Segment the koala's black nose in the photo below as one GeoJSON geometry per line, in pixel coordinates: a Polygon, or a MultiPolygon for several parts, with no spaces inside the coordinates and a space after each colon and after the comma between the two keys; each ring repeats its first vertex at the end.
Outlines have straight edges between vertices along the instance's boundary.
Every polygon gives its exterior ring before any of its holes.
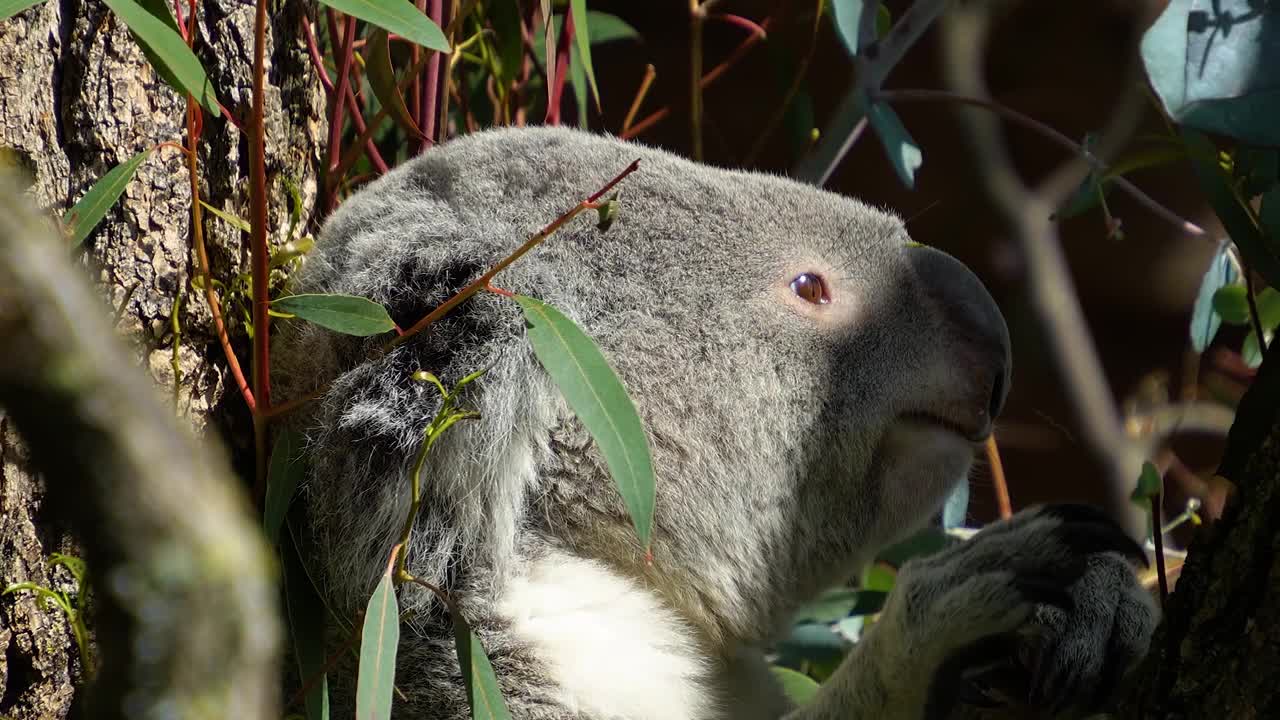
{"type": "Polygon", "coordinates": [[[970,406],[970,416],[985,430],[1004,407],[1010,384],[1011,362],[1010,338],[1004,318],[992,297],[979,279],[963,264],[943,252],[926,247],[916,246],[907,250],[911,265],[925,294],[931,299],[939,320],[941,332],[937,339],[944,354],[944,362],[953,363],[957,381],[969,388],[953,387],[942,392],[953,401],[961,400],[970,406]]]}

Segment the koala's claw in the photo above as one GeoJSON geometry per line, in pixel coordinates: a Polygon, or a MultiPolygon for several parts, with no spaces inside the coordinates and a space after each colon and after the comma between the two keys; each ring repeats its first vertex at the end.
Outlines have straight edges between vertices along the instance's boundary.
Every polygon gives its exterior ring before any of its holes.
{"type": "Polygon", "coordinates": [[[1110,696],[1123,672],[1145,653],[1158,616],[1152,597],[1138,583],[1132,564],[1148,561],[1141,547],[1098,510],[1080,505],[1056,505],[1023,511],[1007,522],[989,526],[967,542],[930,557],[909,562],[899,573],[900,602],[885,608],[915,657],[930,658],[934,666],[928,705],[933,711],[963,702],[984,704],[992,698],[976,685],[990,679],[1005,697],[1026,701],[1027,706],[1055,712],[1093,709],[1110,696]]]}

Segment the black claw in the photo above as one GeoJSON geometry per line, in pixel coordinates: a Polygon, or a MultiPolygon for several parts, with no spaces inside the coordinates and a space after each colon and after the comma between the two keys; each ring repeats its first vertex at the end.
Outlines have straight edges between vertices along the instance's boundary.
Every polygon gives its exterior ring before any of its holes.
{"type": "Polygon", "coordinates": [[[1109,552],[1118,553],[1144,566],[1148,566],[1148,559],[1142,547],[1113,522],[1108,520],[1104,522],[1068,522],[1053,531],[1054,536],[1074,551],[1082,555],[1109,552]]]}

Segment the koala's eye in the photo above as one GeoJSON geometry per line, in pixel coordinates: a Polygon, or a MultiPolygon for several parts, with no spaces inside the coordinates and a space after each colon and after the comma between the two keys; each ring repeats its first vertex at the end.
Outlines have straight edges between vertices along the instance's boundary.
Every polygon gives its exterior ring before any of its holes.
{"type": "Polygon", "coordinates": [[[812,273],[803,273],[791,281],[790,288],[800,298],[812,304],[826,304],[831,301],[822,278],[812,273]]]}

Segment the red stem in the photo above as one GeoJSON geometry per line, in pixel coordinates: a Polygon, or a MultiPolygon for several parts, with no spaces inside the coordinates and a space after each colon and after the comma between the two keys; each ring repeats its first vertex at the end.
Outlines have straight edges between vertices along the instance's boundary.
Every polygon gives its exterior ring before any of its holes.
{"type": "MultiPolygon", "coordinates": [[[[419,100],[420,104],[419,114],[420,122],[419,127],[422,133],[422,139],[419,145],[419,153],[434,145],[436,125],[436,110],[438,105],[440,70],[440,52],[426,51],[431,53],[424,75],[421,79],[422,89],[419,100]]],[[[433,22],[442,26],[443,14],[443,0],[429,0],[429,15],[433,22]]]]}
{"type": "Polygon", "coordinates": [[[300,20],[304,33],[308,52],[313,66],[323,86],[328,97],[332,97],[335,89],[333,82],[329,77],[323,63],[323,59],[320,53],[314,32],[309,19],[304,15],[300,20]]]}
{"type": "MultiPolygon", "coordinates": [[[[356,131],[360,136],[364,136],[366,132],[366,124],[352,88],[349,83],[346,89],[346,100],[356,131]]],[[[366,138],[364,144],[366,153],[379,174],[384,174],[388,172],[389,168],[373,140],[371,136],[366,138]]]]}
{"type": "Polygon", "coordinates": [[[250,234],[253,301],[253,352],[252,375],[257,406],[254,415],[257,474],[255,497],[262,499],[265,489],[267,463],[266,434],[266,413],[271,408],[269,340],[270,327],[269,304],[269,262],[267,220],[267,196],[265,162],[265,133],[264,116],[266,71],[265,66],[267,14],[268,0],[257,0],[254,40],[254,68],[249,145],[251,230],[250,234]]]}
{"type": "MultiPolygon", "coordinates": [[[[759,43],[763,36],[759,34],[752,34],[742,41],[726,59],[703,76],[700,85],[704,90],[717,80],[743,57],[752,48],[759,43]]],[[[652,113],[636,123],[628,130],[623,132],[619,137],[624,140],[634,138],[666,118],[671,113],[671,107],[667,106],[652,113]]],[[[772,15],[760,23],[759,27],[767,32],[773,20],[772,15]]]]}
{"type": "Polygon", "coordinates": [[[564,18],[562,32],[557,44],[556,56],[555,83],[550,96],[545,121],[548,125],[559,125],[563,91],[567,81],[570,46],[574,32],[572,13],[565,13],[564,18]]]}
{"type": "Polygon", "coordinates": [[[325,213],[331,212],[334,206],[339,179],[334,176],[342,152],[341,141],[345,103],[354,51],[353,46],[355,38],[356,21],[354,17],[348,16],[346,20],[338,74],[336,82],[335,95],[332,99],[328,153],[328,174],[326,178],[325,213]]]}

